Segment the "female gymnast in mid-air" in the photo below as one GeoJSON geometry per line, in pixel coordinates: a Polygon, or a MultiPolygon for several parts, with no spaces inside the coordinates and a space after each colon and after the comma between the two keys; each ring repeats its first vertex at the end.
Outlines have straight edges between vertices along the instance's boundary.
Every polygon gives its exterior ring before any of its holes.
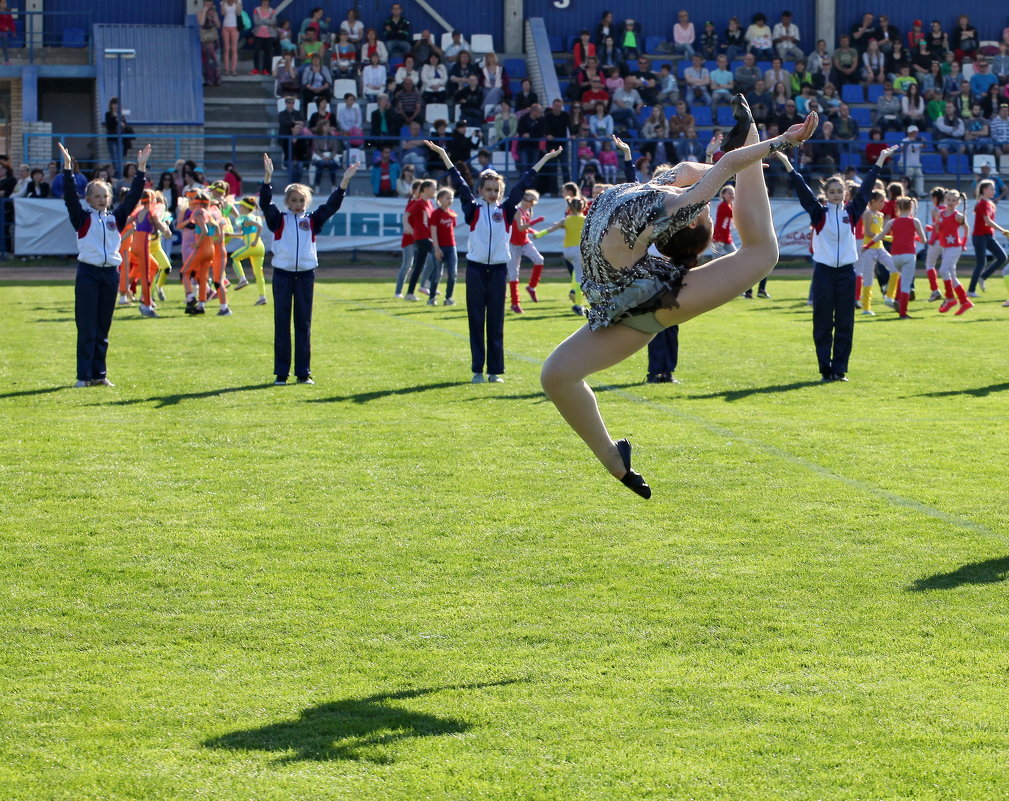
{"type": "Polygon", "coordinates": [[[631,449],[628,440],[612,441],[585,377],[621,362],[645,346],[662,329],[683,323],[736,297],[772,270],[778,259],[778,247],[760,160],[804,141],[817,129],[815,112],[780,136],[761,142],[744,98],[737,94],[732,102],[736,124],[723,146],[724,155],[715,165],[682,163],[644,184],[622,184],[606,190],[591,204],[581,242],[584,277],[582,287],[589,306],[588,323],[558,345],[542,367],[541,386],[560,413],[614,477],[642,497],[649,498],[652,492],[641,476],[631,468],[631,449]],[[736,178],[735,222],[741,241],[740,250],[696,267],[697,257],[708,247],[712,226],[707,204],[734,174],[736,178]]]}

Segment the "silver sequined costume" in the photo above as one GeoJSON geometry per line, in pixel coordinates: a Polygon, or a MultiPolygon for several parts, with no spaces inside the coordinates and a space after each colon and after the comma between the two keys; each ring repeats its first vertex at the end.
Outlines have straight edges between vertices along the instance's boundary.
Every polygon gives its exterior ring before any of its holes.
{"type": "Polygon", "coordinates": [[[654,225],[652,241],[661,234],[667,235],[686,227],[707,204],[692,204],[667,216],[664,205],[670,194],[651,184],[621,184],[605,190],[592,204],[587,215],[581,241],[584,276],[581,286],[589,305],[588,322],[592,331],[610,325],[640,307],[653,302],[660,294],[673,299],[680,289],[687,268],[674,264],[667,258],[650,252],[629,267],[621,269],[610,264],[602,252],[601,241],[612,226],[618,226],[629,248],[633,248],[643,230],[650,225],[654,225]]]}

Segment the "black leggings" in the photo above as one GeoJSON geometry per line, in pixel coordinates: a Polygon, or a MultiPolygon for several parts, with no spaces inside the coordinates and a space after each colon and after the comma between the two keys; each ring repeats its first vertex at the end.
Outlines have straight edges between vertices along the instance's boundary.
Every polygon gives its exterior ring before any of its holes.
{"type": "Polygon", "coordinates": [[[254,36],[253,60],[253,65],[255,70],[260,71],[270,71],[272,59],[274,39],[271,37],[264,37],[254,36]]]}

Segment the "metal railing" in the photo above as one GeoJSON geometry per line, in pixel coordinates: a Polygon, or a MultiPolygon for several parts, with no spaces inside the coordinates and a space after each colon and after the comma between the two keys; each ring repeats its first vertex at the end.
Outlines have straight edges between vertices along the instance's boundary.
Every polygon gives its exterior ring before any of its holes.
{"type": "Polygon", "coordinates": [[[93,63],[93,45],[90,27],[77,28],[67,24],[71,17],[80,18],[80,12],[27,11],[11,9],[15,24],[15,31],[8,40],[8,46],[13,50],[24,50],[29,64],[35,64],[40,49],[59,47],[79,49],[87,49],[87,63],[93,63]]]}

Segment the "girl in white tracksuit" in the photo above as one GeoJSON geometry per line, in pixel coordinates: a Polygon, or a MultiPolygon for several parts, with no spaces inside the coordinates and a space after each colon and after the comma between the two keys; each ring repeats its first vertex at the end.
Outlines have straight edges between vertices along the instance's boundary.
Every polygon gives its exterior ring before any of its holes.
{"type": "Polygon", "coordinates": [[[503,334],[508,262],[511,256],[509,244],[511,226],[514,221],[517,206],[527,189],[531,188],[539,171],[548,161],[560,155],[562,148],[548,152],[529,170],[524,173],[504,201],[504,178],[492,170],[485,170],[478,178],[476,199],[444,149],[428,140],[427,146],[441,158],[455,185],[457,195],[462,202],[464,218],[470,229],[467,250],[466,295],[472,363],[473,383],[482,383],[485,363],[489,382],[501,382],[504,371],[503,334]]]}

